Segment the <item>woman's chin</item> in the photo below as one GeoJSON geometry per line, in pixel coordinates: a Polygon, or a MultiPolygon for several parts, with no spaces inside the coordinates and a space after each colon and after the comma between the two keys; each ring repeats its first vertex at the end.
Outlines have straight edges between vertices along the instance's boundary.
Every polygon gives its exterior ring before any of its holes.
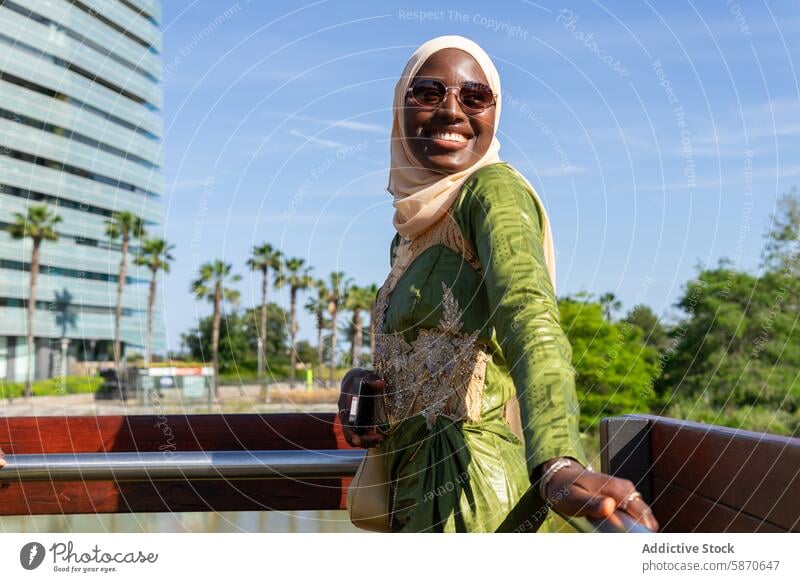
{"type": "Polygon", "coordinates": [[[425,152],[420,161],[425,165],[428,169],[446,174],[450,174],[458,172],[471,166],[473,162],[468,152],[462,151],[442,152],[425,152]]]}

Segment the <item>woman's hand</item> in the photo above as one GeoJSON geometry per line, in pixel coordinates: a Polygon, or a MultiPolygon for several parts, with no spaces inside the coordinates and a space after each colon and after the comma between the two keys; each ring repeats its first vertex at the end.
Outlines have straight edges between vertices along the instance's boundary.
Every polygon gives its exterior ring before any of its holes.
{"type": "MultiPolygon", "coordinates": [[[[554,473],[547,485],[547,502],[559,513],[574,516],[585,516],[597,518],[607,518],[617,509],[625,512],[641,524],[653,531],[657,531],[659,526],[651,509],[637,493],[635,486],[631,481],[614,477],[606,474],[593,472],[585,469],[574,460],[570,465],[554,473]]],[[[543,465],[543,473],[554,460],[543,465]]]]}
{"type": "Polygon", "coordinates": [[[0,451],[0,468],[4,467],[6,463],[4,459],[5,454],[4,453],[1,448],[0,451]]]}
{"type": "Polygon", "coordinates": [[[385,389],[385,382],[373,372],[359,368],[353,368],[347,372],[341,383],[341,392],[338,403],[340,421],[341,421],[345,438],[350,445],[365,448],[374,447],[384,440],[384,436],[376,427],[372,427],[369,431],[362,435],[356,434],[348,424],[348,417],[352,396],[356,390],[362,378],[375,392],[385,389]]]}

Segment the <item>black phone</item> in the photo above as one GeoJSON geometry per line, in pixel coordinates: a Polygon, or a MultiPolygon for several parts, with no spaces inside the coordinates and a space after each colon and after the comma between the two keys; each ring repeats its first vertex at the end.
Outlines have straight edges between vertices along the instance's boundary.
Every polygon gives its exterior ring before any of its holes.
{"type": "Polygon", "coordinates": [[[352,397],[348,417],[348,423],[353,431],[357,434],[362,435],[369,431],[375,424],[375,402],[376,392],[372,390],[366,380],[362,378],[359,382],[358,386],[352,397]]]}

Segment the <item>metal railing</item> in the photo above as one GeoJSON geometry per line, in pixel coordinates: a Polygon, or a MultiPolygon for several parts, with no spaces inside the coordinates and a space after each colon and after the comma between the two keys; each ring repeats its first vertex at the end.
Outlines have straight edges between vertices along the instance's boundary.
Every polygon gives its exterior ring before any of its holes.
{"type": "Polygon", "coordinates": [[[559,514],[563,518],[578,531],[585,533],[653,533],[652,531],[636,521],[626,513],[619,511],[615,511],[612,515],[605,519],[585,518],[575,518],[559,514]],[[588,526],[583,524],[584,519],[588,526]]]}
{"type": "Polygon", "coordinates": [[[187,479],[280,478],[326,478],[349,477],[354,475],[364,455],[362,450],[271,450],[267,451],[157,452],[136,452],[6,455],[6,468],[0,469],[0,481],[61,481],[88,480],[141,481],[187,479]]]}
{"type": "MultiPolygon", "coordinates": [[[[267,478],[327,479],[353,477],[366,452],[360,450],[331,450],[212,451],[186,452],[175,451],[155,452],[130,452],[55,454],[13,454],[5,456],[6,466],[0,470],[0,482],[116,481],[121,482],[176,480],[267,478]]],[[[622,512],[616,512],[607,519],[576,518],[562,515],[577,531],[608,533],[650,533],[647,529],[622,512]]]]}

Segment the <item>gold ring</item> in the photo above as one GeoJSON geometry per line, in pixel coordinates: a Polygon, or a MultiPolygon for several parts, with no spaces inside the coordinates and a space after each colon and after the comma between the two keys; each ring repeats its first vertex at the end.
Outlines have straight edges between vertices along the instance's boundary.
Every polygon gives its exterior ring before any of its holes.
{"type": "Polygon", "coordinates": [[[617,506],[623,511],[625,511],[630,503],[637,499],[641,499],[642,497],[641,493],[637,491],[634,491],[624,498],[622,502],[617,506]]]}

